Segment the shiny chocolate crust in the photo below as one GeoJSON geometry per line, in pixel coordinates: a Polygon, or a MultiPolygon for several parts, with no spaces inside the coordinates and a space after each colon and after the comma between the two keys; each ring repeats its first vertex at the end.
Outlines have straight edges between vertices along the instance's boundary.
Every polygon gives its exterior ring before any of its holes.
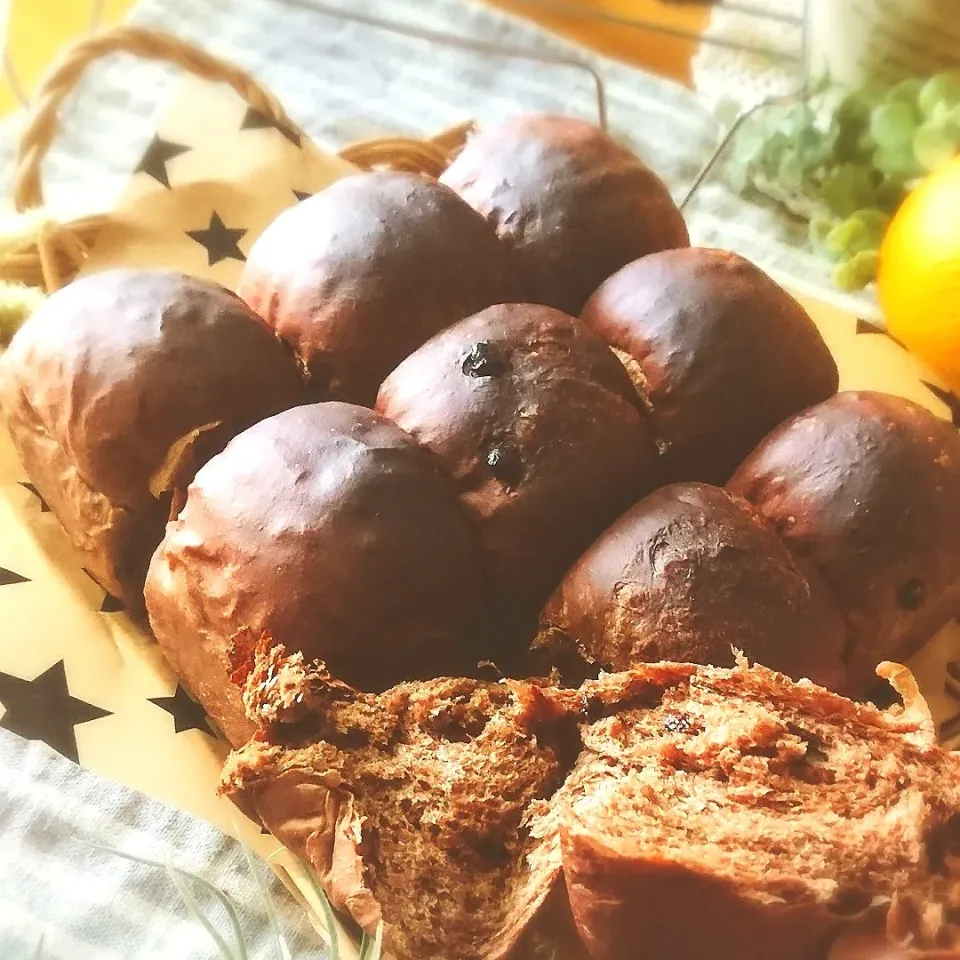
{"type": "Polygon", "coordinates": [[[450,486],[427,453],[397,427],[364,408],[334,402],[299,407],[262,422],[241,434],[199,471],[152,562],[145,588],[151,625],[172,666],[233,744],[242,743],[252,731],[230,674],[241,667],[251,644],[266,630],[289,650],[325,661],[333,674],[365,690],[375,690],[401,679],[468,672],[485,653],[477,647],[488,602],[474,537],[450,486]]]}
{"type": "Polygon", "coordinates": [[[580,317],[621,354],[640,392],[647,399],[670,479],[722,484],[765,435],[787,417],[836,393],[838,382],[837,367],[818,330],[801,305],[757,267],[733,253],[711,249],[691,248],[660,252],[631,263],[603,283],[584,308],[580,317]]]}
{"type": "Polygon", "coordinates": [[[953,425],[911,401],[874,392],[844,392],[792,418],[768,436],[735,473],[727,488],[750,501],[796,554],[816,566],[838,604],[847,624],[847,658],[850,678],[857,693],[869,689],[877,662],[910,658],[950,617],[960,612],[960,434],[953,425]]]}
{"type": "MultiPolygon", "coordinates": [[[[746,503],[709,484],[685,483],[660,488],[627,511],[578,559],[542,612],[540,633],[535,645],[540,656],[578,654],[585,662],[616,672],[663,660],[722,666],[733,666],[735,647],[749,659],[797,679],[806,678],[829,688],[843,689],[844,624],[834,602],[815,572],[804,568],[746,503]]],[[[556,665],[562,670],[568,665],[560,658],[556,665]]]]}
{"type": "Polygon", "coordinates": [[[581,551],[628,506],[658,485],[658,459],[647,421],[623,367],[601,340],[577,320],[545,306],[512,304],[492,307],[447,329],[405,360],[382,384],[376,411],[396,422],[436,456],[457,489],[478,530],[498,597],[506,610],[529,618],[532,631],[537,610],[581,551]]]}
{"type": "Polygon", "coordinates": [[[636,156],[596,126],[576,118],[546,115],[525,115],[484,129],[472,137],[441,178],[489,220],[515,253],[522,276],[524,299],[549,305],[576,315],[599,284],[622,266],[646,254],[690,244],[686,226],[664,183],[636,156]]]}
{"type": "Polygon", "coordinates": [[[87,570],[107,590],[134,609],[142,607],[142,584],[149,558],[162,536],[172,490],[187,485],[199,465],[245,427],[305,399],[295,357],[239,298],[221,286],[174,272],[118,269],[81,278],[51,296],[17,333],[0,365],[0,399],[16,447],[31,480],[64,525],[87,570]]]}
{"type": "Polygon", "coordinates": [[[256,241],[248,256],[239,286],[240,295],[295,349],[308,371],[311,396],[372,406],[381,381],[404,358],[442,328],[492,304],[512,299],[517,289],[509,268],[509,252],[482,218],[448,188],[417,174],[377,172],[346,177],[282,213],[256,241]]]}

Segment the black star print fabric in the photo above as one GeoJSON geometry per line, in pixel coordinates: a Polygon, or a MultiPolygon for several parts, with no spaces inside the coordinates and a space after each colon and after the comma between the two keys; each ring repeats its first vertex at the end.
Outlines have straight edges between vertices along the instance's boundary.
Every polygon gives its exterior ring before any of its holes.
{"type": "MultiPolygon", "coordinates": [[[[86,574],[53,512],[19,462],[0,419],[0,726],[24,738],[42,740],[65,756],[98,773],[198,815],[232,833],[239,833],[251,848],[269,856],[279,845],[243,818],[230,803],[217,796],[216,786],[227,749],[201,708],[179,682],[146,630],[133,622],[122,605],[86,574]]],[[[83,268],[91,273],[121,265],[178,269],[234,288],[252,242],[279,213],[356,170],[346,162],[326,154],[292,128],[250,108],[228,89],[185,77],[170,105],[169,113],[147,145],[115,209],[111,211],[83,268]]]]}
{"type": "Polygon", "coordinates": [[[136,168],[134,173],[144,173],[165,187],[170,188],[170,182],[167,166],[168,162],[187,152],[190,147],[164,140],[155,135],[136,168]]]}
{"type": "Polygon", "coordinates": [[[212,266],[226,259],[231,259],[242,261],[246,259],[237,242],[248,232],[244,228],[232,229],[226,226],[216,211],[211,214],[207,229],[186,231],[188,236],[206,249],[208,260],[208,265],[212,266]]]}
{"type": "Polygon", "coordinates": [[[347,162],[323,153],[294,127],[242,102],[234,93],[187,77],[169,116],[147,145],[117,209],[109,217],[84,267],[88,273],[125,263],[141,266],[174,266],[235,288],[252,242],[281,211],[322,190],[334,180],[356,172],[347,162]]]}
{"type": "Polygon", "coordinates": [[[934,384],[923,381],[923,385],[948,408],[952,422],[955,426],[960,427],[960,398],[951,392],[934,384]]]}
{"type": "Polygon", "coordinates": [[[20,482],[20,486],[29,491],[37,498],[39,506],[40,512],[44,513],[49,512],[50,508],[49,507],[40,495],[36,487],[32,483],[26,482],[20,482]]]}
{"type": "Polygon", "coordinates": [[[62,659],[33,679],[28,680],[0,672],[0,701],[6,710],[0,722],[0,726],[27,739],[41,740],[71,760],[79,762],[75,727],[79,725],[109,715],[108,711],[70,695],[62,659]]]}
{"type": "Polygon", "coordinates": [[[28,582],[29,579],[11,570],[0,567],[0,586],[10,585],[28,582]]]}
{"type": "Polygon", "coordinates": [[[178,682],[174,694],[170,696],[150,698],[150,702],[159,707],[173,717],[175,733],[191,730],[199,730],[214,736],[216,735],[210,726],[203,708],[191,698],[184,688],[178,682]]]}
{"type": "Polygon", "coordinates": [[[258,111],[249,106],[246,111],[240,129],[273,129],[297,147],[301,146],[301,137],[298,132],[258,111]]]}
{"type": "Polygon", "coordinates": [[[861,318],[857,318],[856,323],[856,334],[860,335],[867,334],[883,334],[884,332],[882,328],[868,320],[861,318]]]}

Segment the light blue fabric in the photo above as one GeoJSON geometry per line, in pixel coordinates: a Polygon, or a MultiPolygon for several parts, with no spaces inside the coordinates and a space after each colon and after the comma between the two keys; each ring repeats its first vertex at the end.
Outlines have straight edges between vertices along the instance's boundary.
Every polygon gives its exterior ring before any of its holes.
{"type": "MultiPolygon", "coordinates": [[[[235,902],[252,960],[281,960],[245,856],[237,843],[203,821],[84,770],[41,743],[31,743],[0,728],[0,956],[5,960],[32,960],[42,935],[44,960],[207,960],[220,956],[211,938],[191,916],[164,870],[133,863],[90,846],[100,844],[173,865],[201,876],[223,890],[235,902]]],[[[296,903],[263,863],[256,864],[268,884],[296,960],[314,960],[327,956],[296,903]]],[[[197,887],[197,899],[229,943],[231,929],[226,913],[210,894],[197,887]]]]}

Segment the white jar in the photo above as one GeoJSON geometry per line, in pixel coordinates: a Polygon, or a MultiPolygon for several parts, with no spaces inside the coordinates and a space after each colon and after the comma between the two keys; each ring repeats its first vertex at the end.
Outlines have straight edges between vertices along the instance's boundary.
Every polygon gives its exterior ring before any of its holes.
{"type": "Polygon", "coordinates": [[[810,62],[813,76],[819,76],[826,72],[838,83],[854,86],[871,77],[897,79],[910,75],[927,76],[948,68],[960,66],[960,0],[808,0],[810,62]]]}

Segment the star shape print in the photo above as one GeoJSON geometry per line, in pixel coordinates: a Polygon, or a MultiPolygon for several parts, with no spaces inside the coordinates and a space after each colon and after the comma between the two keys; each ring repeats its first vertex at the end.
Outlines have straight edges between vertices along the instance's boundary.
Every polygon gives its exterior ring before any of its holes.
{"type": "Polygon", "coordinates": [[[182,686],[178,683],[175,691],[172,696],[148,698],[151,702],[171,715],[174,720],[174,732],[178,733],[193,729],[199,730],[212,736],[216,736],[208,723],[204,709],[190,697],[182,686]]]}
{"type": "Polygon", "coordinates": [[[868,320],[858,317],[856,321],[856,334],[860,335],[867,334],[879,334],[884,335],[885,331],[880,327],[868,320]]]}
{"type": "Polygon", "coordinates": [[[950,413],[952,422],[954,426],[960,427],[960,399],[952,392],[925,381],[921,381],[925,387],[947,406],[950,413]]]}
{"type": "Polygon", "coordinates": [[[248,107],[241,124],[241,130],[254,129],[275,129],[296,146],[301,146],[301,136],[298,132],[257,110],[252,107],[248,107]]]}
{"type": "Polygon", "coordinates": [[[206,249],[208,258],[208,266],[212,266],[226,259],[245,261],[246,257],[238,246],[238,241],[247,233],[247,229],[231,228],[226,226],[218,213],[214,210],[211,214],[208,228],[202,230],[186,231],[187,235],[206,249]]]}
{"type": "Polygon", "coordinates": [[[35,485],[29,482],[20,482],[19,485],[23,487],[35,496],[39,502],[39,508],[41,513],[45,513],[50,512],[50,508],[41,495],[35,485]]]}
{"type": "Polygon", "coordinates": [[[108,593],[105,593],[99,608],[99,613],[112,613],[123,612],[126,608],[122,601],[108,593]]]}
{"type": "Polygon", "coordinates": [[[161,184],[169,189],[170,185],[167,162],[189,151],[189,147],[169,141],[164,140],[155,134],[134,172],[144,172],[161,184]]]}
{"type": "Polygon", "coordinates": [[[0,671],[0,701],[6,709],[0,721],[0,726],[29,740],[41,740],[73,762],[80,762],[74,726],[112,714],[105,710],[72,696],[68,690],[64,662],[61,660],[30,681],[0,671]]]}
{"type": "Polygon", "coordinates": [[[29,582],[29,578],[3,567],[0,567],[0,586],[12,585],[29,582]]]}

